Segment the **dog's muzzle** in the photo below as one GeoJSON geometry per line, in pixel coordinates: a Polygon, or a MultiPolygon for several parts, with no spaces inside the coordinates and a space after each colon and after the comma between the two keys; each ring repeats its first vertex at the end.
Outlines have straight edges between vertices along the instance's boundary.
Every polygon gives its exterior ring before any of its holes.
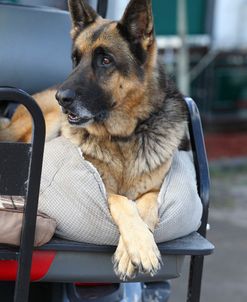
{"type": "Polygon", "coordinates": [[[63,113],[67,114],[68,120],[71,125],[75,125],[79,126],[82,125],[87,124],[90,122],[101,122],[105,120],[108,116],[108,112],[105,110],[103,110],[99,112],[94,114],[84,107],[80,105],[79,107],[78,105],[76,92],[70,89],[65,89],[67,90],[58,90],[56,94],[56,99],[57,99],[60,106],[62,107],[63,113]],[[77,106],[75,106],[75,103],[77,103],[77,106]]]}

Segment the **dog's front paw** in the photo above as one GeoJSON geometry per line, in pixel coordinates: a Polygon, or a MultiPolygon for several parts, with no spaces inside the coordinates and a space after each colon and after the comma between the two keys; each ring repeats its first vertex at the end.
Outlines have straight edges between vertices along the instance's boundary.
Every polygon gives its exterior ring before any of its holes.
{"type": "Polygon", "coordinates": [[[120,237],[118,245],[118,246],[112,260],[114,265],[114,270],[116,274],[121,280],[126,281],[135,277],[137,272],[136,268],[132,263],[125,246],[123,242],[121,235],[120,237]]]}
{"type": "Polygon", "coordinates": [[[143,229],[140,233],[134,232],[128,236],[125,241],[121,235],[118,246],[113,258],[114,268],[115,273],[124,281],[135,277],[137,273],[142,273],[149,274],[153,276],[157,273],[161,266],[162,262],[160,253],[156,244],[154,240],[153,235],[146,227],[144,231],[143,229]]]}
{"type": "Polygon", "coordinates": [[[128,236],[126,240],[124,240],[125,245],[132,263],[136,267],[139,272],[153,276],[160,270],[162,262],[161,255],[157,246],[154,240],[153,235],[148,228],[146,228],[132,233],[132,236],[128,236]]]}

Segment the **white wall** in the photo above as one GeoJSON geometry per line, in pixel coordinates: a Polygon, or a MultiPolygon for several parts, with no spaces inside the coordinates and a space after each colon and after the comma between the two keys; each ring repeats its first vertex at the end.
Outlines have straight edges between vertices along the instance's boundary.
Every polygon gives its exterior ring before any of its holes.
{"type": "Polygon", "coordinates": [[[247,48],[247,0],[216,0],[216,8],[214,20],[214,28],[213,37],[214,47],[222,49],[247,48]]]}
{"type": "MultiPolygon", "coordinates": [[[[129,1],[127,0],[108,0],[108,5],[107,18],[115,20],[119,20],[123,14],[124,10],[127,5],[129,1]]],[[[89,0],[90,4],[95,8],[96,8],[97,2],[97,0],[89,0]]]]}
{"type": "Polygon", "coordinates": [[[109,0],[108,8],[108,12],[107,16],[109,19],[120,20],[129,1],[127,0],[109,0]]]}

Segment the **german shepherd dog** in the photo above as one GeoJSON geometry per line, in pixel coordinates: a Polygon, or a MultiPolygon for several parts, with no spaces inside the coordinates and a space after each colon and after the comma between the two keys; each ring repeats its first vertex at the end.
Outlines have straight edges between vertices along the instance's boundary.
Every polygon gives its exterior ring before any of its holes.
{"type": "MultiPolygon", "coordinates": [[[[151,0],[131,0],[128,5],[121,20],[117,22],[103,19],[83,0],[69,0],[69,7],[73,25],[71,33],[73,44],[72,54],[73,70],[66,81],[60,85],[58,89],[51,89],[34,96],[43,111],[46,121],[48,141],[60,132],[81,148],[85,158],[91,162],[98,170],[106,187],[110,212],[120,232],[119,242],[113,258],[115,272],[123,280],[130,279],[140,272],[155,275],[161,266],[161,257],[152,233],[158,221],[158,212],[157,197],[164,178],[170,167],[174,152],[180,145],[186,135],[187,125],[187,110],[182,96],[167,78],[157,57],[157,48],[154,32],[151,0]],[[62,109],[57,104],[55,97],[62,109]]],[[[5,140],[28,141],[31,136],[31,121],[21,105],[13,117],[10,124],[0,131],[0,138],[5,140]]]]}

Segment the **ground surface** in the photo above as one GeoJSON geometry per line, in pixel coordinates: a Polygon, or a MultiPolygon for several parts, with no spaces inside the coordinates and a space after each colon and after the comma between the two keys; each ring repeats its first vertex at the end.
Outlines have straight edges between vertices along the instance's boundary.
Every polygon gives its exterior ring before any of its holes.
{"type": "MultiPolygon", "coordinates": [[[[201,302],[247,302],[247,159],[240,160],[230,161],[227,160],[213,163],[211,167],[211,175],[212,183],[210,216],[209,220],[211,229],[208,233],[208,239],[217,247],[213,255],[206,257],[205,261],[201,302]]],[[[184,266],[182,277],[172,282],[173,292],[170,302],[179,302],[186,301],[186,287],[188,268],[188,261],[184,266]]]]}

